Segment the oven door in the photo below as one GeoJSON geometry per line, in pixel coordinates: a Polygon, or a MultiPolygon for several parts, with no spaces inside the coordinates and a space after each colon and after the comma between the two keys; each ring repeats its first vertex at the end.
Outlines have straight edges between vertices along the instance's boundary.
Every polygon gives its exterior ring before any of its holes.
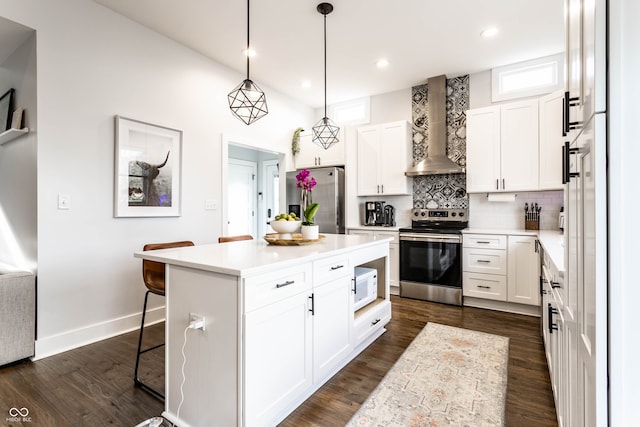
{"type": "Polygon", "coordinates": [[[461,303],[462,277],[461,236],[457,235],[418,233],[401,233],[400,238],[400,280],[401,296],[460,305],[461,303]]]}

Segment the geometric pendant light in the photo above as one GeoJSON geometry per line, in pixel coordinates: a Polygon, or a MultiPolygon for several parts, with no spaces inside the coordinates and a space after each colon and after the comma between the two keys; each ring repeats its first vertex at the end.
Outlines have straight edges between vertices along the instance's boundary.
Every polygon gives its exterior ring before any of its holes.
{"type": "Polygon", "coordinates": [[[265,116],[268,112],[265,95],[258,85],[251,81],[249,76],[250,64],[249,54],[250,48],[250,37],[249,26],[250,22],[249,13],[249,0],[247,0],[247,51],[246,49],[247,62],[246,66],[247,72],[247,78],[242,82],[228,94],[229,107],[234,115],[248,125],[265,116]]]}
{"type": "Polygon", "coordinates": [[[340,128],[333,123],[327,116],[327,109],[326,68],[327,59],[326,36],[326,16],[333,11],[333,6],[329,3],[322,3],[317,6],[317,11],[324,16],[324,116],[312,129],[313,136],[312,141],[318,145],[322,146],[325,150],[335,143],[339,142],[338,136],[340,128]]]}

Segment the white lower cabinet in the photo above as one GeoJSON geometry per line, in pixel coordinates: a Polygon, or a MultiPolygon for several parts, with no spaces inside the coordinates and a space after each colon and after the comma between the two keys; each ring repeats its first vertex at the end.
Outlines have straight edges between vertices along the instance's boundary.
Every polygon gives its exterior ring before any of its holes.
{"type": "Polygon", "coordinates": [[[269,424],[268,420],[273,420],[285,408],[294,403],[298,396],[312,385],[312,325],[310,292],[305,292],[284,299],[246,314],[245,319],[245,359],[244,364],[245,380],[245,425],[262,425],[269,424]]]}
{"type": "Polygon", "coordinates": [[[348,229],[347,234],[356,235],[364,235],[378,237],[378,236],[387,237],[391,237],[395,240],[389,243],[389,257],[390,269],[389,273],[390,285],[395,290],[399,292],[399,241],[399,231],[393,231],[369,230],[357,229],[348,229]]]}
{"type": "Polygon", "coordinates": [[[332,372],[333,368],[351,352],[353,347],[352,333],[353,329],[352,325],[353,313],[352,307],[351,276],[347,275],[333,281],[314,288],[312,305],[313,333],[313,382],[319,381],[332,372]]]}
{"type": "MultiPolygon", "coordinates": [[[[536,306],[540,305],[538,277],[539,257],[536,251],[536,236],[473,234],[463,234],[463,295],[466,297],[536,306]]],[[[501,307],[508,310],[510,307],[501,307]]]]}

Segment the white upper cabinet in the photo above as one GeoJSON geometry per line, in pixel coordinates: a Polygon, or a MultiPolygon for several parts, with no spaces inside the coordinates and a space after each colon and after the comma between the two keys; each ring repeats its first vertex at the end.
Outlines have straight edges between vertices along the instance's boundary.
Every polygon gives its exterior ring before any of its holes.
{"type": "Polygon", "coordinates": [[[564,142],[562,116],[564,95],[564,91],[558,91],[539,99],[539,190],[563,190],[562,173],[562,151],[564,142]]]}
{"type": "Polygon", "coordinates": [[[531,191],[538,190],[538,100],[528,100],[467,111],[467,192],[498,192],[531,191]]]}
{"type": "Polygon", "coordinates": [[[411,129],[407,121],[399,121],[377,125],[361,127],[357,129],[357,174],[358,196],[397,195],[405,195],[412,194],[411,179],[405,175],[409,162],[411,151],[411,129]]]}
{"type": "Polygon", "coordinates": [[[344,133],[341,128],[338,142],[334,144],[326,150],[312,141],[312,132],[308,131],[300,133],[300,151],[295,157],[295,165],[296,169],[309,168],[325,166],[340,166],[345,164],[345,146],[344,133]]]}

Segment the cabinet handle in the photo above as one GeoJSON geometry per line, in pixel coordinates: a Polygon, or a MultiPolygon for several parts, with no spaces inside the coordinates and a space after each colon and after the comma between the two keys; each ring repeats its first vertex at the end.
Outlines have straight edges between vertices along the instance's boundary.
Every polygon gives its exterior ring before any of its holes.
{"type": "Polygon", "coordinates": [[[505,184],[505,180],[503,177],[502,182],[502,186],[503,190],[506,189],[505,184]]]}
{"type": "Polygon", "coordinates": [[[487,289],[491,289],[491,287],[490,286],[478,285],[477,286],[478,288],[487,289]]]}
{"type": "Polygon", "coordinates": [[[308,297],[311,301],[311,307],[308,311],[313,315],[315,314],[314,307],[314,293],[313,293],[308,297]]]}
{"type": "Polygon", "coordinates": [[[384,185],[381,185],[381,193],[384,194],[384,185]]]}
{"type": "Polygon", "coordinates": [[[322,165],[321,164],[321,157],[318,157],[318,166],[322,165]]]}
{"type": "Polygon", "coordinates": [[[382,319],[378,318],[374,320],[374,322],[373,320],[371,324],[372,326],[375,325],[380,322],[380,320],[382,319]]]}
{"type": "Polygon", "coordinates": [[[560,283],[555,281],[551,281],[550,283],[552,288],[561,288],[561,287],[560,283]]]}
{"type": "Polygon", "coordinates": [[[563,136],[566,136],[569,132],[571,130],[577,129],[581,122],[570,122],[570,107],[574,107],[579,105],[579,97],[571,97],[567,90],[564,95],[563,114],[563,136]]]}
{"type": "Polygon", "coordinates": [[[476,241],[477,244],[489,244],[492,242],[488,241],[476,241]]]}
{"type": "Polygon", "coordinates": [[[294,284],[296,282],[293,280],[289,280],[283,283],[276,284],[276,288],[280,288],[294,284]]]}
{"type": "Polygon", "coordinates": [[[558,328],[557,324],[553,323],[553,315],[558,313],[558,311],[552,307],[551,303],[548,303],[548,323],[549,333],[552,334],[554,330],[558,330],[558,328]]]}
{"type": "Polygon", "coordinates": [[[353,278],[351,279],[353,284],[352,290],[353,294],[356,294],[356,281],[355,277],[351,277],[353,278]]]}
{"type": "Polygon", "coordinates": [[[500,189],[499,188],[499,179],[496,179],[496,190],[500,189]]]}
{"type": "Polygon", "coordinates": [[[488,260],[477,260],[478,263],[489,263],[492,261],[488,260]]]}
{"type": "Polygon", "coordinates": [[[334,271],[344,267],[344,265],[335,265],[337,266],[333,266],[329,269],[332,271],[334,271]]]}

